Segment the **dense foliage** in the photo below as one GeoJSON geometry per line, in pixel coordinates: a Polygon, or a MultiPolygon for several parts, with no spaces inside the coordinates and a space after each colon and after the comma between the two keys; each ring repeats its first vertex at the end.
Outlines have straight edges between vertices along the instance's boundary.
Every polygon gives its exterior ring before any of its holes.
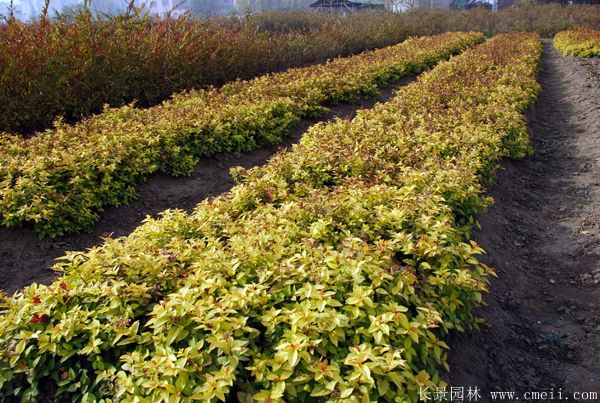
{"type": "MultiPolygon", "coordinates": [[[[559,31],[579,25],[586,25],[600,28],[600,5],[561,5],[560,4],[523,5],[502,9],[497,12],[483,9],[477,9],[459,12],[432,10],[430,20],[434,20],[436,13],[439,18],[446,14],[446,22],[448,30],[460,30],[467,26],[472,26],[471,29],[480,31],[488,35],[518,31],[536,32],[543,37],[552,37],[559,31]]],[[[438,21],[438,25],[443,25],[444,21],[438,21]]],[[[519,3],[527,3],[526,0],[519,3]]]]}
{"type": "Polygon", "coordinates": [[[248,17],[199,21],[190,18],[155,20],[133,13],[126,17],[97,20],[84,12],[54,21],[41,21],[25,24],[17,23],[0,26],[0,131],[21,132],[50,127],[52,121],[61,115],[70,123],[101,110],[104,103],[117,107],[137,99],[139,107],[153,105],[181,90],[223,84],[237,78],[248,79],[260,74],[315,62],[323,62],[328,58],[397,43],[409,36],[436,34],[449,31],[478,31],[490,36],[500,32],[533,31],[549,38],[559,31],[579,25],[600,28],[600,6],[576,6],[544,5],[516,7],[493,12],[484,9],[465,11],[423,8],[401,14],[379,13],[356,14],[345,17],[304,13],[280,14],[262,14],[248,17]]]}
{"type": "Polygon", "coordinates": [[[207,154],[226,151],[248,151],[260,145],[278,142],[293,121],[322,112],[324,105],[377,94],[379,86],[410,73],[416,73],[483,40],[482,34],[450,33],[436,36],[412,39],[398,45],[310,67],[293,69],[245,82],[233,82],[219,89],[200,90],[180,94],[158,106],[141,110],[130,106],[106,110],[101,114],[72,126],[62,125],[26,140],[18,136],[0,135],[0,218],[2,225],[10,227],[32,222],[40,236],[61,234],[85,228],[95,222],[103,206],[126,203],[136,196],[135,186],[144,177],[159,170],[174,175],[190,174],[199,158],[207,154]]]}
{"type": "Polygon", "coordinates": [[[29,399],[44,390],[64,394],[75,400],[110,399],[117,401],[213,401],[230,399],[268,401],[416,401],[418,388],[441,385],[437,370],[446,365],[446,346],[440,337],[451,329],[462,329],[476,323],[471,309],[480,302],[491,270],[475,259],[481,248],[468,240],[475,212],[486,204],[482,186],[502,156],[521,157],[530,151],[523,111],[533,103],[539,90],[536,77],[542,47],[536,34],[504,34],[445,62],[400,91],[391,101],[361,112],[352,120],[316,125],[293,150],[280,153],[264,167],[234,172],[239,184],[219,199],[203,201],[192,214],[167,210],[160,219],[149,219],[128,237],[109,241],[87,252],[71,253],[60,266],[65,275],[49,286],[33,285],[3,301],[0,316],[0,392],[29,399]]]}
{"type": "Polygon", "coordinates": [[[554,46],[565,55],[569,55],[581,57],[587,57],[600,56],[600,30],[592,29],[588,27],[579,27],[577,28],[560,32],[554,37],[554,46]]]}
{"type": "Polygon", "coordinates": [[[186,17],[159,20],[141,15],[98,20],[82,12],[74,16],[68,15],[56,21],[40,21],[24,24],[17,21],[0,27],[0,131],[26,131],[49,127],[56,117],[63,116],[70,122],[101,111],[103,104],[119,106],[137,99],[139,106],[154,105],[178,91],[222,84],[238,78],[247,79],[258,75],[291,67],[325,61],[329,58],[356,53],[369,49],[395,44],[407,38],[408,33],[402,25],[395,25],[385,14],[355,15],[345,18],[330,16],[311,16],[311,23],[283,30],[268,29],[264,18],[197,20],[186,17]]]}

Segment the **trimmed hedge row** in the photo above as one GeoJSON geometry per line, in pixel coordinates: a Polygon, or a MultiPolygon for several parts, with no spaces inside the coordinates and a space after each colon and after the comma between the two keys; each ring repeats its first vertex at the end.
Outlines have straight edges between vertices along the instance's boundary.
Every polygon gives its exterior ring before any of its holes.
{"type": "Polygon", "coordinates": [[[587,27],[580,27],[573,29],[559,32],[554,39],[554,46],[565,55],[569,55],[581,57],[589,57],[600,56],[600,30],[594,29],[587,27]]]}
{"type": "Polygon", "coordinates": [[[442,386],[437,370],[447,365],[443,336],[451,329],[462,330],[478,322],[471,309],[481,302],[491,270],[475,258],[482,250],[468,239],[476,211],[487,205],[482,186],[503,156],[521,157],[530,151],[523,111],[535,101],[539,86],[535,80],[542,48],[537,34],[503,34],[442,64],[398,92],[395,99],[359,113],[353,120],[316,125],[293,150],[280,153],[264,167],[234,172],[239,184],[221,197],[200,203],[192,214],[170,209],[159,219],[149,219],[128,237],[111,240],[89,251],[72,253],[58,267],[65,275],[49,286],[33,285],[3,301],[0,316],[0,392],[27,399],[38,395],[42,387],[75,400],[150,401],[252,401],[417,401],[420,387],[442,386]]]}
{"type": "Polygon", "coordinates": [[[135,186],[149,174],[160,171],[173,175],[189,175],[201,156],[218,152],[251,150],[262,145],[279,142],[291,124],[301,118],[321,113],[326,105],[376,95],[380,86],[410,73],[417,73],[483,40],[483,35],[476,33],[448,33],[435,36],[410,39],[402,44],[323,64],[260,77],[250,81],[230,83],[221,88],[182,93],[158,106],[146,109],[137,109],[132,106],[106,110],[101,114],[73,126],[61,125],[29,139],[0,133],[0,221],[3,226],[12,227],[31,222],[40,236],[54,236],[85,229],[97,221],[104,206],[126,204],[136,196],[135,186]]]}

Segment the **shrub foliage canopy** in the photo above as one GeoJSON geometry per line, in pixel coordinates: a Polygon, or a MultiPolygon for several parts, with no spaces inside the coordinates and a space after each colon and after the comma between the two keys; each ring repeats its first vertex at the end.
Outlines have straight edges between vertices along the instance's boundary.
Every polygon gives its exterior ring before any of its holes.
{"type": "Polygon", "coordinates": [[[565,55],[569,55],[581,57],[589,57],[600,56],[600,30],[592,29],[588,27],[577,27],[579,28],[559,32],[554,39],[554,46],[565,55]]]}
{"type": "Polygon", "coordinates": [[[110,240],[91,251],[71,253],[59,267],[65,274],[50,286],[33,285],[2,301],[0,317],[0,391],[28,399],[48,385],[76,400],[109,399],[117,401],[223,401],[229,398],[265,401],[417,401],[419,388],[442,384],[437,371],[446,364],[446,346],[441,338],[449,329],[462,329],[477,323],[471,311],[480,302],[491,270],[475,258],[482,250],[468,239],[475,212],[487,203],[482,186],[502,156],[521,157],[530,151],[523,112],[533,103],[539,90],[536,77],[542,47],[536,34],[503,34],[437,66],[385,103],[359,113],[352,121],[341,120],[313,127],[297,147],[279,154],[264,167],[234,172],[239,184],[221,197],[200,203],[192,214],[167,210],[160,219],[149,219],[128,237],[110,240]]]}
{"type": "Polygon", "coordinates": [[[221,87],[182,93],[154,108],[140,109],[129,106],[106,110],[101,114],[74,125],[60,125],[28,139],[0,133],[0,223],[8,228],[31,222],[41,236],[54,236],[87,228],[97,220],[103,206],[127,203],[136,196],[135,186],[149,174],[159,171],[174,175],[189,175],[200,158],[208,154],[231,151],[248,151],[260,146],[279,142],[291,124],[301,118],[315,115],[323,111],[325,105],[376,95],[380,86],[411,73],[416,73],[483,40],[483,35],[474,33],[450,33],[429,37],[413,38],[401,44],[347,58],[339,58],[325,64],[293,69],[243,82],[237,81],[221,87]]]}

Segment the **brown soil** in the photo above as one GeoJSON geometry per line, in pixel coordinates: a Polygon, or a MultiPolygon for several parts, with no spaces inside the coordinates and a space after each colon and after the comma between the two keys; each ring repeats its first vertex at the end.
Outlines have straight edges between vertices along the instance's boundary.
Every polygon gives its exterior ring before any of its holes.
{"type": "MultiPolygon", "coordinates": [[[[486,297],[487,305],[479,311],[488,323],[479,331],[451,335],[450,340],[450,384],[457,387],[477,386],[480,390],[480,401],[492,401],[489,391],[538,391],[555,389],[554,399],[548,397],[539,401],[557,401],[560,388],[564,397],[573,400],[572,392],[600,391],[600,61],[561,57],[553,48],[550,41],[545,41],[540,80],[543,90],[536,106],[527,117],[535,154],[521,161],[505,161],[497,176],[497,184],[490,192],[496,203],[478,217],[483,228],[474,237],[488,251],[483,260],[497,270],[498,278],[492,280],[490,293],[486,297]]],[[[519,401],[527,401],[525,394],[520,396],[519,401]]]]}
{"type": "MultiPolygon", "coordinates": [[[[128,206],[107,208],[103,213],[99,222],[95,224],[89,233],[75,234],[57,238],[40,240],[30,228],[14,229],[0,228],[0,290],[11,293],[34,282],[48,284],[55,278],[56,274],[51,268],[57,258],[63,256],[66,251],[84,250],[102,242],[101,238],[111,235],[115,237],[127,235],[148,215],[152,216],[171,207],[190,211],[203,199],[216,196],[230,189],[234,184],[229,171],[231,167],[240,166],[247,168],[264,164],[276,152],[283,147],[288,147],[299,140],[304,132],[318,120],[303,120],[292,127],[289,134],[283,141],[281,145],[257,150],[249,153],[235,153],[219,154],[201,161],[190,177],[176,178],[160,174],[152,176],[145,184],[138,186],[138,199],[128,206]]],[[[415,76],[407,76],[397,82],[383,87],[379,99],[361,100],[355,105],[342,104],[333,106],[329,112],[319,120],[330,120],[336,118],[348,118],[354,115],[358,109],[371,107],[377,102],[385,101],[391,97],[396,89],[413,81],[415,76]]]]}

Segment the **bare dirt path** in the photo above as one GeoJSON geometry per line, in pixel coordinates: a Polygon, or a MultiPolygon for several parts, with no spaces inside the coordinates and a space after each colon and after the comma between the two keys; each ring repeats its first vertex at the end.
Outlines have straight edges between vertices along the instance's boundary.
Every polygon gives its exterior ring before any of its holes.
{"type": "MultiPolygon", "coordinates": [[[[450,384],[458,387],[477,386],[481,391],[481,401],[492,401],[489,391],[539,391],[555,389],[554,400],[549,396],[539,401],[558,401],[559,393],[573,401],[573,392],[597,391],[600,399],[600,65],[599,60],[579,60],[561,57],[553,48],[550,41],[544,41],[544,51],[540,76],[543,91],[536,106],[529,115],[528,122],[535,154],[522,161],[506,161],[498,172],[497,184],[490,192],[496,203],[479,217],[483,228],[474,238],[488,251],[484,260],[497,270],[498,278],[492,280],[491,291],[486,298],[488,305],[480,310],[487,323],[480,331],[462,335],[453,335],[450,340],[450,384]]],[[[528,400],[521,393],[519,401],[528,400]]]]}
{"type": "Polygon", "coordinates": [[[64,255],[66,251],[87,249],[101,242],[101,238],[111,235],[115,237],[127,235],[148,215],[153,216],[160,212],[170,208],[178,208],[190,211],[203,199],[216,196],[230,189],[234,184],[229,171],[232,166],[241,166],[248,168],[264,164],[277,151],[298,141],[307,129],[318,121],[340,118],[349,118],[355,114],[358,109],[372,107],[375,103],[384,101],[393,96],[394,90],[413,81],[415,76],[408,76],[395,83],[382,87],[379,99],[362,100],[353,105],[342,104],[332,107],[329,113],[317,120],[304,120],[293,126],[281,145],[261,149],[246,153],[236,153],[220,154],[202,160],[190,177],[175,178],[167,175],[152,175],[145,184],[138,187],[138,199],[129,205],[117,208],[109,207],[101,215],[101,220],[87,233],[75,234],[57,238],[40,240],[30,228],[16,229],[0,228],[0,290],[10,293],[34,282],[41,283],[49,283],[57,275],[51,268],[56,258],[64,255]]]}

